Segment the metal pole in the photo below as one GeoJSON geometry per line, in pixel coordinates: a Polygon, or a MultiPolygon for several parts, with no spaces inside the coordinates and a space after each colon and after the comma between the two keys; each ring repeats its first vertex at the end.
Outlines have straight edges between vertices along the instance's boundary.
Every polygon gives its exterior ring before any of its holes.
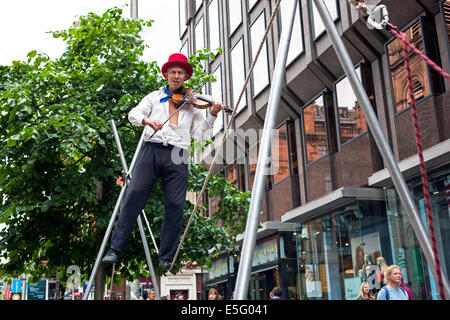
{"type": "MultiPolygon", "coordinates": [[[[156,295],[158,300],[160,300],[159,287],[155,276],[155,272],[152,261],[151,256],[144,229],[141,217],[140,218],[140,214],[137,219],[138,227],[140,232],[141,238],[144,248],[144,250],[149,268],[151,275],[152,280],[156,295]]],[[[129,173],[121,144],[116,126],[114,120],[111,120],[111,124],[113,131],[114,136],[120,157],[125,175],[131,177],[131,170],[129,175],[129,173]]],[[[141,148],[140,146],[143,144],[139,144],[139,152],[141,148]]],[[[135,155],[138,153],[137,151],[135,155]]]]}
{"type": "Polygon", "coordinates": [[[257,164],[254,183],[243,243],[242,249],[242,253],[237,276],[235,292],[237,301],[247,299],[248,286],[254,252],[256,241],[257,231],[259,224],[259,216],[261,208],[261,202],[264,191],[264,184],[269,167],[272,139],[272,134],[279,105],[281,92],[285,75],[286,62],[297,3],[299,1],[290,1],[291,7],[287,12],[291,13],[287,23],[282,30],[273,77],[272,86],[269,98],[261,141],[260,153],[257,164]]]}
{"type": "MultiPolygon", "coordinates": [[[[92,286],[95,276],[96,275],[108,241],[119,209],[127,187],[127,183],[124,183],[115,205],[112,215],[110,220],[104,237],[95,262],[86,290],[85,294],[83,296],[83,300],[87,300],[89,294],[92,288],[92,286]]],[[[142,146],[145,133],[144,129],[139,140],[138,146],[133,157],[133,160],[129,172],[132,172],[137,157],[139,153],[142,146]]]]}
{"type": "Polygon", "coordinates": [[[138,17],[138,0],[130,0],[130,17],[134,19],[137,19],[138,17]]]}
{"type": "MultiPolygon", "coordinates": [[[[326,6],[322,0],[313,0],[326,29],[328,35],[332,43],[341,64],[349,80],[364,114],[372,135],[381,154],[385,164],[390,174],[394,185],[402,203],[406,211],[423,253],[436,279],[437,279],[436,267],[431,244],[429,240],[428,235],[421,222],[419,213],[411,196],[408,188],[395,159],[384,136],[368,97],[357,75],[350,57],[332,19],[328,13],[326,6]]],[[[443,283],[447,298],[450,299],[450,287],[447,278],[443,275],[443,283]]]]}

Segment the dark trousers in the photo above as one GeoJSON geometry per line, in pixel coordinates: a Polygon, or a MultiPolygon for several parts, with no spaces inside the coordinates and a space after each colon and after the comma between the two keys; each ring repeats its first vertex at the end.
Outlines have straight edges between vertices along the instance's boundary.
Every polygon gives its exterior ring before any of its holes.
{"type": "Polygon", "coordinates": [[[154,143],[146,142],[142,148],[131,176],[131,181],[126,191],[123,204],[118,221],[112,235],[112,243],[111,247],[115,250],[124,253],[138,216],[145,206],[153,187],[157,180],[161,177],[162,181],[164,204],[164,215],[161,232],[161,241],[159,251],[159,259],[172,261],[177,249],[181,231],[187,187],[188,174],[187,155],[187,151],[175,147],[154,143]],[[172,152],[174,153],[176,161],[172,162],[172,152]],[[184,161],[179,164],[181,157],[184,161]]]}

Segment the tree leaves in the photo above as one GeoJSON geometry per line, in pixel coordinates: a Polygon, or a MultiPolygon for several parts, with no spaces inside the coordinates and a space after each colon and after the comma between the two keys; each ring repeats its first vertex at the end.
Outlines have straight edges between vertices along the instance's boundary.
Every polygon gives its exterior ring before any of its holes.
{"type": "MultiPolygon", "coordinates": [[[[100,15],[92,13],[79,17],[78,22],[67,30],[51,32],[54,38],[60,38],[68,44],[66,50],[57,60],[52,60],[44,53],[33,50],[28,53],[26,62],[14,61],[11,66],[0,66],[0,193],[2,197],[0,204],[0,221],[8,226],[0,232],[0,252],[7,260],[0,268],[0,277],[16,277],[25,272],[39,278],[44,274],[50,275],[59,270],[64,274],[67,267],[72,264],[79,265],[85,280],[91,272],[103,233],[108,223],[120,189],[116,182],[122,171],[109,120],[115,120],[127,162],[131,162],[140,133],[128,123],[127,112],[147,94],[167,84],[156,62],[148,63],[140,60],[145,46],[138,33],[145,27],[151,27],[152,21],[124,19],[120,8],[112,8],[100,15]]],[[[207,262],[210,248],[233,248],[234,235],[243,231],[243,213],[248,209],[249,197],[220,177],[212,177],[207,187],[211,194],[220,197],[220,210],[210,219],[197,214],[186,239],[180,259],[186,261],[207,262]],[[224,227],[217,227],[218,220],[225,222],[224,227]]],[[[138,233],[131,240],[119,272],[130,279],[142,273],[146,262],[138,233]]],[[[159,183],[154,189],[145,209],[157,241],[163,217],[162,191],[159,183]]],[[[190,57],[195,73],[189,84],[196,90],[214,78],[203,72],[203,62],[215,53],[203,50],[190,57]]],[[[206,175],[204,166],[190,164],[189,190],[199,191],[206,175]]],[[[192,203],[186,202],[184,225],[193,207],[192,203]]],[[[158,258],[153,249],[154,261],[158,258]]]]}

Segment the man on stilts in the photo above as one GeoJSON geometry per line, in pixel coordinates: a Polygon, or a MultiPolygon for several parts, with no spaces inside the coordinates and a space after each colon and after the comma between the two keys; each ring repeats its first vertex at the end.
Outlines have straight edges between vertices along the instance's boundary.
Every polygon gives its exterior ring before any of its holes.
{"type": "Polygon", "coordinates": [[[164,200],[164,215],[161,232],[161,242],[158,255],[160,260],[159,264],[164,270],[169,270],[177,248],[182,225],[187,188],[188,176],[188,162],[190,139],[191,135],[200,141],[211,135],[213,125],[217,115],[225,107],[220,103],[212,102],[212,107],[205,119],[205,112],[189,104],[184,105],[180,110],[171,98],[174,92],[181,89],[183,85],[193,74],[193,70],[186,57],[179,53],[173,53],[161,68],[162,74],[168,81],[168,85],[145,96],[138,105],[129,112],[128,117],[132,124],[138,126],[146,125],[145,143],[141,150],[137,159],[132,178],[127,188],[120,215],[112,236],[110,249],[103,259],[102,263],[116,263],[124,253],[138,216],[145,206],[153,187],[157,180],[161,177],[164,200]],[[166,126],[162,125],[170,116],[170,121],[166,126]]]}

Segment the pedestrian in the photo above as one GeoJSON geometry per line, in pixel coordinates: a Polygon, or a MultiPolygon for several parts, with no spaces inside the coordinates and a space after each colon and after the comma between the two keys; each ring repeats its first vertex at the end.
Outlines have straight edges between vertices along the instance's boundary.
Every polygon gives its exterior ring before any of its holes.
{"type": "Polygon", "coordinates": [[[387,284],[379,291],[377,296],[377,300],[408,300],[408,296],[405,290],[401,286],[401,268],[397,265],[392,265],[387,267],[384,274],[387,284]]]}
{"type": "Polygon", "coordinates": [[[151,289],[148,294],[148,299],[146,300],[157,300],[156,293],[154,289],[151,289]]]}
{"type": "Polygon", "coordinates": [[[218,289],[212,288],[211,288],[208,293],[208,300],[220,300],[224,299],[222,297],[217,290],[218,289]]]}
{"type": "Polygon", "coordinates": [[[365,282],[364,281],[361,285],[359,294],[358,295],[356,299],[357,300],[374,300],[374,298],[370,289],[369,283],[365,282]]]}
{"type": "MultiPolygon", "coordinates": [[[[103,259],[102,263],[116,263],[125,251],[128,242],[138,216],[144,207],[157,180],[161,177],[164,202],[164,215],[161,232],[161,244],[158,255],[160,267],[167,271],[171,266],[178,245],[182,224],[187,189],[188,175],[188,149],[190,145],[191,135],[199,141],[211,135],[214,122],[218,113],[225,108],[222,103],[213,102],[212,107],[205,119],[205,111],[196,108],[191,104],[185,104],[179,112],[175,113],[180,105],[172,98],[173,94],[183,90],[183,83],[193,75],[193,68],[188,62],[187,57],[179,53],[173,53],[161,68],[162,74],[168,81],[168,85],[145,96],[138,105],[129,112],[128,119],[135,126],[145,126],[144,144],[137,158],[134,170],[125,194],[122,209],[111,239],[111,247],[103,259]],[[162,125],[173,113],[174,115],[166,125],[162,125]]],[[[174,264],[174,270],[179,269],[174,264]]]]}
{"type": "Polygon", "coordinates": [[[180,293],[178,295],[177,293],[175,300],[185,300],[184,294],[180,293]]]}
{"type": "Polygon", "coordinates": [[[414,297],[412,292],[410,288],[406,287],[404,283],[403,277],[401,277],[401,284],[400,286],[404,289],[408,296],[409,300],[414,300],[414,297]]]}
{"type": "Polygon", "coordinates": [[[272,291],[270,292],[269,297],[270,300],[281,300],[282,290],[278,287],[274,287],[272,291]]]}

